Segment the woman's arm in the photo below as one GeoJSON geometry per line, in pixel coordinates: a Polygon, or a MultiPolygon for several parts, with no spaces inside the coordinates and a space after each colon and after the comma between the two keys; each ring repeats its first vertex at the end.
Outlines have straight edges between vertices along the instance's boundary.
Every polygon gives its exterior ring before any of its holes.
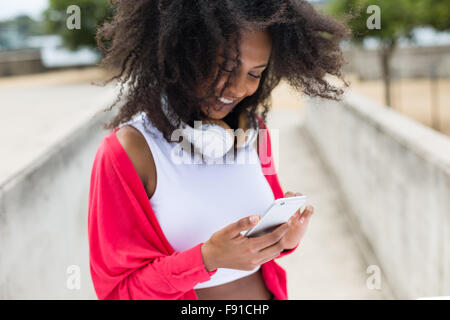
{"type": "Polygon", "coordinates": [[[208,280],[217,270],[209,272],[206,269],[202,258],[201,249],[203,242],[189,249],[181,252],[176,252],[171,255],[161,256],[150,260],[141,267],[131,270],[127,270],[127,276],[117,283],[115,287],[110,291],[103,291],[103,279],[97,279],[94,284],[100,299],[131,299],[136,300],[140,299],[151,300],[174,300],[178,299],[197,284],[208,280]]]}
{"type": "MultiPolygon", "coordinates": [[[[182,252],[169,252],[156,229],[153,218],[148,215],[149,202],[138,181],[146,181],[139,165],[140,159],[128,159],[127,153],[118,150],[120,146],[117,141],[110,138],[103,140],[96,154],[92,170],[89,197],[89,217],[88,224],[90,268],[93,284],[99,299],[178,299],[198,283],[209,280],[216,270],[210,272],[206,270],[201,251],[202,243],[182,252]],[[137,172],[131,163],[136,164],[137,172]]],[[[124,144],[125,148],[130,151],[130,145],[124,144]]]]}

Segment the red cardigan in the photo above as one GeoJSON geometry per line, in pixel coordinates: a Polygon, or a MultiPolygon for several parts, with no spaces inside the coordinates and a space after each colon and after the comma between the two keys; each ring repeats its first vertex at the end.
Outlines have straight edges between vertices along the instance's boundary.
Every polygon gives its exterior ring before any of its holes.
{"type": "MultiPolygon", "coordinates": [[[[197,283],[207,281],[216,271],[208,272],[203,264],[200,243],[190,249],[176,253],[165,237],[153,211],[143,185],[128,156],[116,136],[117,127],[103,138],[96,153],[92,169],[90,182],[88,227],[90,271],[95,290],[99,299],[130,299],[197,300],[198,298],[193,288],[197,283]]],[[[259,152],[263,172],[274,194],[275,200],[284,196],[275,169],[271,148],[269,131],[265,130],[259,145],[259,152]]],[[[287,300],[286,271],[272,260],[261,265],[262,275],[268,290],[272,292],[275,300],[287,300]]],[[[278,258],[294,251],[297,247],[281,253],[278,258]]],[[[264,122],[259,116],[260,129],[266,129],[264,122]]]]}

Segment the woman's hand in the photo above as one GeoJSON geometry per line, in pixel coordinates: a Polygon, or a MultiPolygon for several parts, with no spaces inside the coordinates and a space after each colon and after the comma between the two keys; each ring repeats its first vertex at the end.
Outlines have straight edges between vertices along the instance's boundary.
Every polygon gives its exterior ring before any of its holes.
{"type": "MultiPolygon", "coordinates": [[[[314,207],[309,204],[301,214],[299,209],[288,221],[289,227],[287,232],[281,240],[283,244],[284,250],[289,250],[294,248],[300,241],[303,237],[306,231],[310,218],[314,211],[314,207]]],[[[301,196],[304,195],[300,193],[286,192],[284,196],[285,197],[301,196]]]]}
{"type": "MultiPolygon", "coordinates": [[[[252,270],[258,266],[277,257],[284,249],[284,245],[281,240],[288,230],[288,223],[283,223],[271,232],[258,237],[250,238],[243,236],[241,232],[252,228],[257,224],[258,219],[252,222],[248,216],[229,225],[214,233],[201,247],[202,257],[207,271],[211,271],[220,268],[227,268],[243,270],[252,270]]],[[[255,217],[260,218],[257,214],[255,217]]]]}
{"type": "MultiPolygon", "coordinates": [[[[289,219],[287,223],[283,223],[271,232],[261,236],[250,238],[242,235],[241,232],[250,229],[257,224],[257,220],[252,222],[246,217],[235,222],[214,233],[203,245],[201,249],[202,253],[202,257],[207,271],[211,271],[220,268],[229,268],[243,270],[252,270],[256,267],[279,256],[282,251],[294,248],[299,242],[305,233],[310,217],[313,212],[313,206],[308,206],[300,215],[300,209],[289,219]]],[[[301,193],[286,192],[284,197],[301,196],[301,193]]]]}

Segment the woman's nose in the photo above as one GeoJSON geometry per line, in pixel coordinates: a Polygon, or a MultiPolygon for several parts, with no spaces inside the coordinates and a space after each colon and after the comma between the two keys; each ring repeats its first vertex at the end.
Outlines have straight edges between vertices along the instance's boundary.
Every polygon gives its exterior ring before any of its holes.
{"type": "Polygon", "coordinates": [[[230,83],[229,83],[226,97],[232,98],[235,99],[240,99],[246,96],[248,89],[245,77],[239,76],[241,75],[236,75],[230,79],[230,83]]]}

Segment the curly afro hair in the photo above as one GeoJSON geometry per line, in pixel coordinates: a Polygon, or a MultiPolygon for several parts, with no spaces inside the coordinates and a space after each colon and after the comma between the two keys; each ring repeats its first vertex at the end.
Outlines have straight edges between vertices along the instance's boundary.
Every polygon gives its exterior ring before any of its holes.
{"type": "Polygon", "coordinates": [[[104,128],[112,129],[129,120],[136,114],[143,111],[168,141],[175,128],[164,115],[161,104],[161,95],[166,94],[168,103],[179,119],[191,125],[194,120],[205,119],[199,106],[215,94],[215,87],[223,75],[222,64],[214,80],[217,65],[216,55],[219,47],[224,49],[225,62],[233,59],[229,47],[235,47],[238,64],[226,76],[225,90],[230,78],[239,66],[239,45],[242,33],[248,30],[267,30],[272,40],[272,50],[268,66],[263,72],[256,92],[242,100],[223,120],[233,128],[237,128],[237,117],[242,111],[246,111],[253,126],[256,122],[257,108],[262,107],[260,115],[264,121],[271,106],[270,94],[283,78],[291,87],[310,96],[317,96],[327,99],[340,100],[344,89],[332,85],[323,78],[328,74],[335,76],[348,86],[341,73],[341,69],[345,61],[339,44],[350,32],[345,24],[319,12],[308,1],[298,0],[111,0],[114,10],[113,19],[104,23],[98,30],[96,40],[104,55],[100,66],[113,67],[118,71],[107,83],[113,80],[120,81],[121,87],[119,97],[110,109],[119,102],[126,84],[126,100],[117,114],[104,128]],[[205,98],[196,95],[196,87],[207,86],[205,98]]]}

